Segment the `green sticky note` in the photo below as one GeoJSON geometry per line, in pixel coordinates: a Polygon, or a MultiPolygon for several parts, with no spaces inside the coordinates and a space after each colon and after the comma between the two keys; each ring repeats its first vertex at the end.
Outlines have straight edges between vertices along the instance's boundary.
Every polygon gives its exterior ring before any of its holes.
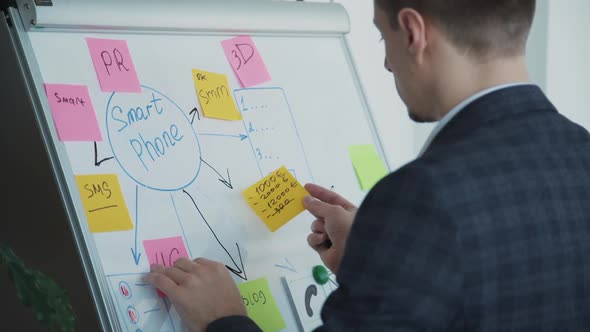
{"type": "Polygon", "coordinates": [[[242,296],[243,302],[247,309],[248,315],[251,319],[255,321],[260,328],[265,332],[275,332],[284,329],[286,326],[279,309],[271,292],[266,278],[260,278],[255,280],[239,284],[238,287],[242,296]]]}
{"type": "Polygon", "coordinates": [[[369,190],[381,179],[389,173],[373,145],[368,144],[366,145],[353,145],[348,147],[348,151],[358,180],[362,190],[369,190]]]}

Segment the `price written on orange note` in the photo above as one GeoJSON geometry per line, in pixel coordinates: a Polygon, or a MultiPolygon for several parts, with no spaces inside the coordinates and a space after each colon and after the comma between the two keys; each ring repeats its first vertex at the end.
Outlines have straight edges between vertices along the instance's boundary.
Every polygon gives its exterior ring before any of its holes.
{"type": "Polygon", "coordinates": [[[243,195],[251,207],[273,233],[303,211],[305,210],[302,200],[308,193],[304,188],[292,175],[284,165],[244,191],[243,195]]]}

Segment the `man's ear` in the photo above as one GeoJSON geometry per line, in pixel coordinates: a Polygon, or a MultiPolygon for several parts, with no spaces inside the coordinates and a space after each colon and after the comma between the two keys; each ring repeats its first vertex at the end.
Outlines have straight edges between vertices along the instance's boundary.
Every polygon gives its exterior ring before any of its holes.
{"type": "Polygon", "coordinates": [[[403,35],[404,41],[404,45],[410,54],[415,57],[416,61],[420,64],[423,60],[424,52],[428,42],[425,21],[423,16],[415,10],[410,8],[403,8],[398,14],[398,24],[403,35]]]}

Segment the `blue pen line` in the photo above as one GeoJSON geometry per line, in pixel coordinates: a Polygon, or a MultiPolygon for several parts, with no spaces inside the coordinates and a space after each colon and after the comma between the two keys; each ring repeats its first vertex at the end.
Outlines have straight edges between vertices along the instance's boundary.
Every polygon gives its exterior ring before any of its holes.
{"type": "MultiPolygon", "coordinates": [[[[143,183],[129,173],[125,168],[115,153],[114,158],[121,167],[122,171],[128,176],[139,184],[146,188],[156,191],[160,191],[169,192],[177,191],[187,187],[195,181],[199,174],[201,169],[201,163],[199,163],[198,169],[196,173],[189,183],[188,183],[181,188],[156,188],[143,183]]],[[[159,91],[155,89],[142,85],[140,86],[145,89],[150,90],[157,93],[168,100],[172,104],[173,104],[186,120],[186,121],[190,123],[190,120],[181,107],[168,97],[159,91]]],[[[117,92],[113,92],[110,96],[107,103],[106,114],[106,121],[108,122],[110,112],[107,110],[112,109],[110,105],[113,99],[117,92]]],[[[197,133],[193,130],[191,131],[194,136],[196,141],[199,148],[198,153],[200,159],[201,156],[201,146],[198,140],[197,133]]],[[[113,142],[109,139],[109,143],[112,151],[115,151],[113,146],[113,142]]],[[[109,126],[106,126],[107,136],[110,137],[109,130],[109,126]]]]}
{"type": "Polygon", "coordinates": [[[134,284],[135,286],[142,287],[147,286],[151,286],[150,284],[144,283],[138,283],[134,284]]]}
{"type": "Polygon", "coordinates": [[[162,309],[158,308],[154,308],[156,309],[152,309],[144,312],[144,314],[145,314],[152,312],[159,311],[162,309]]]}
{"type": "Polygon", "coordinates": [[[138,187],[136,184],[136,209],[135,214],[136,220],[135,231],[134,244],[136,251],[137,249],[137,244],[138,226],[138,221],[139,223],[138,214],[138,204],[139,206],[138,197],[138,187]]]}
{"type": "MultiPolygon", "coordinates": [[[[259,169],[261,176],[264,176],[261,166],[257,157],[256,156],[253,142],[251,136],[249,136],[249,141],[252,151],[255,160],[259,169]]],[[[241,96],[241,104],[242,113],[246,111],[247,109],[244,104],[243,101],[243,96],[241,96]]],[[[242,120],[245,131],[248,132],[248,130],[245,122],[246,120],[244,116],[242,120]]],[[[237,95],[236,92],[245,90],[247,89],[237,89],[239,90],[234,90],[234,98],[237,99],[237,95]]]]}
{"type": "Polygon", "coordinates": [[[198,136],[215,136],[226,137],[241,138],[239,139],[244,140],[249,136],[241,134],[239,135],[223,134],[209,133],[199,133],[198,136]]]}
{"type": "MultiPolygon", "coordinates": [[[[277,90],[281,92],[284,100],[287,106],[292,123],[294,129],[307,167],[307,169],[311,178],[311,182],[315,184],[315,179],[312,173],[307,156],[301,138],[300,134],[295,121],[291,106],[286,96],[284,89],[277,87],[253,87],[255,88],[250,88],[234,89],[234,98],[236,98],[236,95],[241,93],[242,91],[255,90],[277,90]]],[[[255,158],[258,164],[258,159],[255,154],[254,148],[251,141],[252,148],[255,158]]],[[[260,170],[261,176],[265,176],[264,175],[261,168],[259,163],[258,165],[260,170]]],[[[243,119],[244,128],[247,132],[247,128],[245,123],[245,119],[243,119]]]]}
{"type": "Polygon", "coordinates": [[[174,199],[171,193],[170,196],[172,201],[173,207],[175,211],[180,228],[183,235],[183,237],[186,243],[186,246],[189,252],[189,254],[191,258],[193,257],[192,252],[188,243],[187,237],[186,237],[184,229],[182,225],[174,199]]]}
{"type": "Polygon", "coordinates": [[[117,273],[115,274],[108,274],[104,276],[111,278],[110,277],[130,276],[144,275],[147,273],[117,273]]]}
{"type": "Polygon", "coordinates": [[[285,256],[285,261],[294,269],[296,268],[291,263],[285,256]]]}
{"type": "Polygon", "coordinates": [[[296,273],[298,272],[293,269],[289,267],[283,265],[275,264],[274,266],[279,268],[283,268],[293,272],[296,273]]]}
{"type": "Polygon", "coordinates": [[[138,212],[138,204],[139,206],[138,197],[138,187],[136,184],[136,203],[135,216],[136,222],[135,226],[134,243],[134,250],[133,248],[131,249],[134,260],[136,266],[139,265],[139,261],[141,256],[141,253],[137,254],[137,247],[138,227],[139,223],[138,212]]]}
{"type": "Polygon", "coordinates": [[[299,131],[295,122],[295,119],[289,102],[286,96],[285,91],[281,88],[276,88],[281,91],[285,102],[287,104],[288,110],[290,114],[292,123],[299,141],[299,144],[304,157],[307,168],[313,184],[314,182],[315,184],[315,180],[310,167],[309,164],[306,152],[305,152],[299,131]]]}
{"type": "Polygon", "coordinates": [[[274,264],[275,267],[282,268],[286,269],[295,273],[298,273],[295,268],[285,256],[285,260],[288,265],[288,266],[280,264],[274,264]]]}
{"type": "Polygon", "coordinates": [[[166,298],[163,298],[163,301],[165,305],[167,313],[168,313],[169,319],[173,329],[173,331],[176,331],[176,329],[174,325],[174,323],[170,314],[170,308],[167,301],[166,302],[166,298]]]}

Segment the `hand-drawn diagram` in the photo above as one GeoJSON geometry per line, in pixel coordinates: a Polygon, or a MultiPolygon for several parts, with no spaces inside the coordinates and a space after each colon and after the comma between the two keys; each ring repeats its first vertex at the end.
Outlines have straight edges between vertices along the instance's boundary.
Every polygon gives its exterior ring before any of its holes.
{"type": "MultiPolygon", "coordinates": [[[[180,257],[203,257],[223,263],[238,287],[264,278],[269,287],[262,294],[272,294],[289,332],[298,330],[296,314],[317,317],[322,287],[303,284],[293,295],[308,305],[293,308],[281,278],[297,279],[322,260],[305,241],[313,218],[303,207],[304,184],[319,182],[357,202],[366,194],[360,188],[346,146],[373,143],[377,136],[372,127],[364,96],[345,44],[339,34],[269,34],[262,32],[251,38],[231,36],[232,32],[144,31],[111,30],[97,26],[89,30],[54,31],[47,29],[21,34],[34,49],[25,57],[31,57],[31,75],[41,108],[36,110],[37,119],[43,122],[44,136],[59,186],[60,197],[65,203],[100,311],[105,313],[103,321],[125,331],[181,331],[180,319],[168,299],[142,280],[153,262],[169,266],[180,257]],[[256,194],[244,195],[252,186],[256,194]]],[[[259,289],[248,303],[262,308],[259,289]]]]}
{"type": "MultiPolygon", "coordinates": [[[[220,234],[221,228],[209,220],[210,204],[200,204],[200,197],[205,197],[199,184],[204,178],[215,179],[226,192],[234,191],[235,178],[240,177],[239,173],[229,168],[214,164],[208,157],[215,153],[201,143],[202,139],[230,139],[236,144],[242,144],[244,149],[251,149],[260,177],[284,164],[295,177],[314,181],[284,90],[277,88],[255,88],[234,90],[234,96],[243,119],[244,132],[238,132],[233,134],[219,133],[202,128],[198,109],[184,110],[166,94],[153,88],[142,85],[142,92],[137,94],[113,93],[108,100],[103,117],[106,130],[104,143],[93,142],[94,160],[89,161],[96,167],[115,164],[121,171],[121,176],[126,176],[135,183],[133,205],[128,208],[134,222],[133,239],[130,243],[129,266],[144,266],[149,261],[155,261],[170,265],[184,248],[168,246],[154,254],[154,249],[150,249],[155,257],[149,257],[141,243],[154,240],[143,235],[143,225],[152,217],[141,213],[141,206],[146,195],[160,195],[158,202],[175,212],[181,232],[175,236],[183,238],[188,254],[192,258],[191,243],[186,239],[185,228],[196,222],[201,223],[211,240],[216,246],[214,255],[222,258],[228,270],[239,280],[248,281],[245,249],[239,241],[220,234]],[[179,212],[179,205],[192,207],[194,211],[190,220],[186,219],[187,212],[179,212]]],[[[180,331],[181,327],[169,302],[165,297],[158,297],[154,289],[142,281],[143,274],[130,272],[106,275],[121,318],[127,331],[180,331]]]]}

